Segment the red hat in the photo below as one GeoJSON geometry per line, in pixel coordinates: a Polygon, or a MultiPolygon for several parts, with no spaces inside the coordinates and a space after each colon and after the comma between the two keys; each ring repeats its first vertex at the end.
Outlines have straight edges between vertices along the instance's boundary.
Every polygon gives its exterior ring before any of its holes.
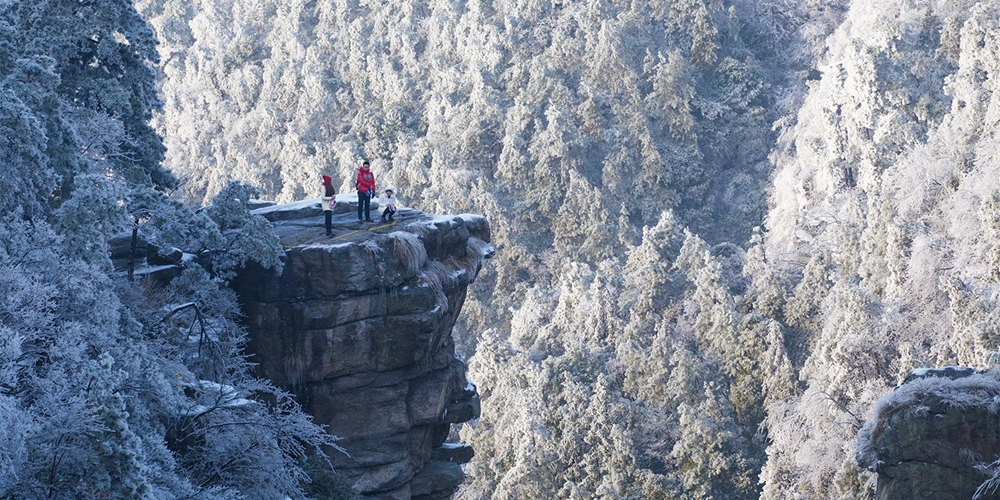
{"type": "Polygon", "coordinates": [[[330,176],[326,175],[322,175],[323,183],[324,185],[329,184],[332,182],[332,178],[330,176]]]}

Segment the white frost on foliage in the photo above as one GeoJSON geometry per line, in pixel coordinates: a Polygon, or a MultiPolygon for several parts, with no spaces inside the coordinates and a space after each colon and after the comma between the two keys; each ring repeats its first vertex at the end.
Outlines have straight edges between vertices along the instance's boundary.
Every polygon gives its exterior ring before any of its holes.
{"type": "Polygon", "coordinates": [[[395,254],[406,271],[411,275],[416,273],[426,264],[428,256],[423,243],[418,236],[410,232],[396,231],[389,234],[388,237],[393,241],[395,254]]]}
{"type": "Polygon", "coordinates": [[[452,274],[453,270],[441,262],[436,261],[432,261],[428,263],[419,277],[419,281],[422,286],[428,286],[433,292],[435,299],[435,307],[430,314],[435,314],[439,311],[448,312],[449,308],[449,303],[445,291],[448,281],[455,278],[452,274]]]}

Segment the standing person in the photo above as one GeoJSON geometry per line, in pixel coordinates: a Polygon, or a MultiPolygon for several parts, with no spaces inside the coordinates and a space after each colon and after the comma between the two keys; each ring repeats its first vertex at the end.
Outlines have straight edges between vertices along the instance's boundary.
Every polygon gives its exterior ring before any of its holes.
{"type": "Polygon", "coordinates": [[[384,222],[393,220],[393,216],[397,210],[397,199],[394,195],[394,191],[392,187],[388,187],[382,195],[378,199],[378,203],[379,207],[382,211],[381,221],[384,222]]]}
{"type": "Polygon", "coordinates": [[[321,199],[321,203],[325,216],[325,222],[326,236],[329,237],[333,235],[332,230],[332,216],[335,203],[336,190],[332,184],[332,178],[327,175],[322,175],[322,185],[324,189],[321,199]]]}
{"type": "Polygon", "coordinates": [[[370,170],[370,165],[369,161],[365,160],[357,176],[357,186],[359,204],[358,209],[358,220],[360,225],[364,221],[373,222],[370,216],[370,203],[372,195],[375,191],[376,187],[375,179],[373,174],[370,170]],[[364,220],[362,220],[362,213],[364,213],[364,220]]]}

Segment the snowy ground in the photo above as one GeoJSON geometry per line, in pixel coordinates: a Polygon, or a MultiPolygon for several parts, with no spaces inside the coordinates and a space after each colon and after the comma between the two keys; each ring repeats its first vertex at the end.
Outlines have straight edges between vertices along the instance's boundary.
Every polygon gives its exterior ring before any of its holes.
{"type": "Polygon", "coordinates": [[[373,200],[371,212],[372,222],[359,223],[357,217],[357,197],[353,194],[337,194],[337,205],[333,218],[333,237],[325,236],[325,218],[318,198],[279,205],[275,205],[253,210],[252,214],[261,215],[271,221],[282,244],[287,248],[309,245],[335,245],[366,240],[373,233],[385,234],[401,230],[410,224],[424,222],[429,225],[454,224],[457,217],[469,222],[482,216],[465,214],[458,216],[444,216],[427,214],[410,208],[400,207],[391,222],[381,222],[381,212],[373,200]]]}

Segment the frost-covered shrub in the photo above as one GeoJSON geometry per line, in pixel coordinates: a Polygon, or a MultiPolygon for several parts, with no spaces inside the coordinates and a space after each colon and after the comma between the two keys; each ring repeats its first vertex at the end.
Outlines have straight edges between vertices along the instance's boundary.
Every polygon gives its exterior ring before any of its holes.
{"type": "Polygon", "coordinates": [[[213,199],[213,204],[208,208],[209,214],[223,232],[228,243],[224,248],[213,249],[212,272],[226,282],[235,277],[237,270],[241,268],[248,262],[252,261],[267,269],[280,273],[283,267],[281,259],[284,253],[278,238],[274,233],[272,224],[261,216],[249,213],[249,201],[259,195],[259,189],[244,182],[230,181],[213,199]]]}
{"type": "Polygon", "coordinates": [[[393,240],[394,251],[396,256],[399,260],[407,274],[414,275],[427,263],[427,252],[422,241],[414,233],[395,231],[387,236],[393,240]]]}

